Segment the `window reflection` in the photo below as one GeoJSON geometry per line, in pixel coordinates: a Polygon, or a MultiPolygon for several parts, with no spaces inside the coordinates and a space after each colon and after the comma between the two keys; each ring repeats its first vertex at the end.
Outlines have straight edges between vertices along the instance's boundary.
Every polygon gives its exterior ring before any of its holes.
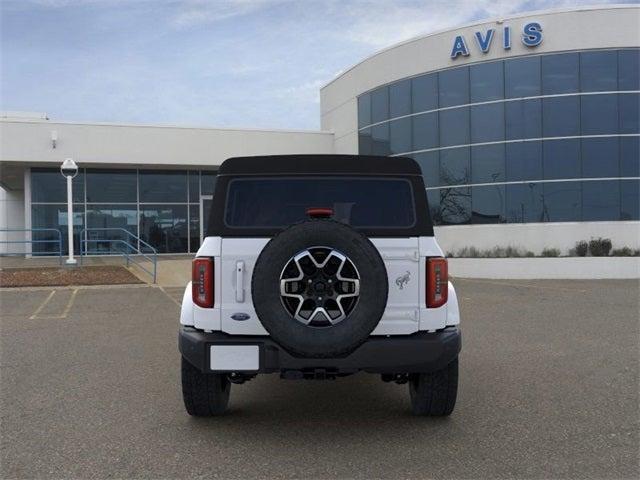
{"type": "Polygon", "coordinates": [[[412,147],[411,136],[412,131],[411,128],[412,123],[411,118],[403,118],[401,119],[392,121],[389,125],[390,133],[390,141],[389,146],[391,154],[397,154],[411,151],[412,147]]]}
{"type": "Polygon", "coordinates": [[[413,155],[414,160],[420,165],[426,188],[440,185],[439,173],[440,169],[439,162],[439,151],[434,151],[432,152],[427,152],[413,155]]]}
{"type": "Polygon", "coordinates": [[[581,217],[581,193],[580,182],[549,182],[543,184],[543,221],[548,222],[579,221],[581,217]]]}
{"type": "Polygon", "coordinates": [[[466,107],[449,110],[439,111],[440,143],[440,147],[469,144],[470,143],[469,120],[469,108],[466,107]]]}
{"type": "Polygon", "coordinates": [[[187,176],[185,171],[172,171],[142,170],[139,172],[140,178],[140,202],[188,202],[187,189],[187,176]]]}
{"type": "Polygon", "coordinates": [[[497,145],[491,145],[471,147],[471,161],[472,183],[490,183],[503,182],[505,179],[505,144],[499,144],[497,145]]]}
{"type": "Polygon", "coordinates": [[[640,137],[622,137],[619,139],[620,145],[620,175],[623,177],[640,177],[640,137]]]}
{"type": "Polygon", "coordinates": [[[640,90],[640,49],[630,49],[628,50],[622,50],[618,51],[618,90],[640,90]]]}
{"type": "Polygon", "coordinates": [[[505,134],[504,103],[497,103],[495,104],[478,105],[471,107],[471,143],[478,143],[504,140],[505,134]]]}
{"type": "Polygon", "coordinates": [[[505,61],[505,94],[506,98],[514,98],[540,95],[541,88],[540,81],[540,57],[536,56],[527,58],[527,57],[505,61]]]}
{"type": "Polygon", "coordinates": [[[582,183],[582,221],[595,221],[620,220],[620,181],[588,181],[582,183]]]}
{"type": "Polygon", "coordinates": [[[440,151],[440,185],[459,185],[469,183],[470,177],[470,149],[466,147],[444,150],[440,151]]]}
{"type": "MultiPolygon", "coordinates": [[[[31,210],[31,216],[32,228],[36,229],[39,228],[56,229],[60,230],[62,243],[62,255],[68,254],[68,218],[66,205],[55,205],[33,204],[31,210]]],[[[45,231],[47,232],[32,232],[32,239],[34,242],[32,245],[32,253],[45,255],[58,254],[59,245],[57,240],[61,237],[55,232],[45,231]]],[[[79,239],[80,232],[84,227],[84,205],[73,204],[73,216],[74,250],[79,253],[79,239]]]]}
{"type": "Polygon", "coordinates": [[[138,248],[131,236],[121,230],[125,230],[136,236],[138,235],[137,228],[137,204],[125,205],[102,205],[90,204],[87,209],[87,229],[101,229],[99,230],[88,230],[86,234],[87,246],[87,251],[97,254],[120,253],[124,251],[131,251],[138,248]],[[107,240],[119,240],[117,241],[105,241],[107,240]]]}
{"type": "Polygon", "coordinates": [[[542,193],[542,186],[537,183],[528,183],[526,184],[510,184],[505,186],[506,202],[506,218],[508,223],[520,223],[543,222],[542,193]]]}
{"type": "Polygon", "coordinates": [[[434,73],[414,78],[411,80],[412,98],[412,113],[422,112],[438,108],[438,76],[434,73]]]}
{"type": "Polygon", "coordinates": [[[467,187],[462,188],[444,188],[440,189],[440,206],[441,224],[448,225],[465,224],[471,222],[471,189],[467,187]]]}
{"type": "Polygon", "coordinates": [[[476,224],[493,223],[503,223],[505,220],[505,185],[490,185],[492,186],[472,187],[472,223],[476,224]]]}
{"type": "Polygon", "coordinates": [[[93,169],[87,169],[87,202],[107,203],[112,202],[124,203],[131,202],[137,202],[137,174],[136,170],[93,169]]]}
{"type": "Polygon", "coordinates": [[[541,57],[542,94],[545,95],[577,92],[579,89],[579,53],[568,53],[564,54],[545,55],[541,57]]]}
{"type": "Polygon", "coordinates": [[[619,94],[620,118],[620,134],[636,134],[640,133],[640,124],[639,120],[640,112],[640,94],[627,94],[619,94]]]}
{"type": "Polygon", "coordinates": [[[504,98],[504,75],[503,66],[504,62],[500,61],[484,63],[470,66],[470,99],[471,103],[495,100],[504,98]]]}
{"type": "Polygon", "coordinates": [[[603,138],[584,138],[581,140],[582,152],[582,177],[619,177],[619,166],[618,162],[610,160],[618,158],[618,145],[619,141],[618,137],[607,137],[603,138]]]}
{"type": "Polygon", "coordinates": [[[566,139],[564,140],[549,140],[543,142],[543,170],[545,179],[563,179],[580,178],[581,174],[580,155],[580,139],[566,139]]]}
{"type": "Polygon", "coordinates": [[[620,180],[621,198],[620,220],[640,220],[640,180],[620,180]]]}
{"type": "Polygon", "coordinates": [[[375,123],[389,119],[389,92],[388,87],[381,87],[371,93],[371,123],[375,123]]]}
{"type": "Polygon", "coordinates": [[[371,124],[371,98],[369,94],[362,94],[358,99],[358,127],[361,128],[371,124]]]}
{"type": "Polygon", "coordinates": [[[140,235],[143,240],[150,244],[161,253],[167,253],[184,252],[188,251],[188,241],[189,229],[187,217],[187,205],[142,205],[140,215],[140,235]]]}
{"type": "Polygon", "coordinates": [[[390,149],[389,140],[389,123],[382,124],[371,127],[371,133],[372,155],[378,155],[385,156],[391,153],[390,149]]]}
{"type": "Polygon", "coordinates": [[[555,97],[543,99],[543,137],[578,136],[580,133],[580,98],[576,96],[568,97],[555,97]]]}
{"type": "Polygon", "coordinates": [[[613,91],[617,90],[618,78],[618,63],[617,52],[613,51],[593,51],[589,52],[580,52],[580,67],[581,91],[585,92],[602,91],[613,91]]]}
{"type": "MultiPolygon", "coordinates": [[[[32,202],[36,203],[40,202],[45,203],[66,203],[67,199],[66,178],[62,176],[59,169],[39,169],[35,168],[31,170],[31,180],[32,202]]],[[[72,181],[73,199],[74,203],[84,203],[84,174],[83,169],[79,169],[79,171],[72,181]]]]}
{"type": "Polygon", "coordinates": [[[426,114],[422,114],[412,117],[413,139],[412,151],[425,149],[436,148],[439,146],[438,133],[438,114],[435,112],[426,114]]]}
{"type": "Polygon", "coordinates": [[[507,140],[517,139],[538,138],[542,137],[542,102],[539,98],[530,100],[514,101],[505,103],[505,126],[506,130],[505,135],[507,140]]]}
{"type": "Polygon", "coordinates": [[[469,103],[469,71],[468,67],[463,67],[439,72],[439,108],[465,104],[469,103]]]}
{"type": "Polygon", "coordinates": [[[618,100],[617,95],[610,95],[587,95],[581,97],[581,129],[583,135],[608,134],[613,134],[618,132],[618,100]]]}
{"type": "Polygon", "coordinates": [[[411,113],[411,80],[403,80],[393,84],[389,88],[390,118],[407,115],[411,113]]]}
{"type": "Polygon", "coordinates": [[[541,180],[543,177],[542,154],[542,141],[528,142],[508,143],[505,147],[505,159],[506,181],[535,180],[541,180]]]}

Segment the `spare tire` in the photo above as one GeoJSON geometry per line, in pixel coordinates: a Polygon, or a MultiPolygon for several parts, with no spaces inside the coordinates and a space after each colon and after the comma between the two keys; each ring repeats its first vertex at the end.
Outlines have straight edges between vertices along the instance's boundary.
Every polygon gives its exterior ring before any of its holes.
{"type": "Polygon", "coordinates": [[[288,228],[269,241],[257,259],[252,275],[252,299],[258,318],[274,340],[291,353],[304,357],[326,358],[346,355],[363,343],[379,322],[386,307],[388,292],[388,283],[385,265],[378,251],[369,239],[349,226],[332,220],[323,219],[306,221],[288,228]]]}

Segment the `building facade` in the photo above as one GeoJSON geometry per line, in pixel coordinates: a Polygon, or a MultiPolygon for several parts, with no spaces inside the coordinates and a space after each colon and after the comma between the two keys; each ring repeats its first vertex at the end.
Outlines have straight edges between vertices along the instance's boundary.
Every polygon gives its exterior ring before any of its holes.
{"type": "MultiPolygon", "coordinates": [[[[165,253],[194,252],[202,239],[207,205],[215,183],[215,169],[225,158],[236,155],[279,153],[353,153],[412,157],[422,166],[432,217],[444,248],[452,253],[464,247],[516,246],[539,253],[545,247],[560,248],[565,254],[577,241],[599,236],[612,238],[615,246],[640,247],[640,8],[634,5],[530,13],[419,37],[381,51],[343,73],[321,89],[322,132],[278,132],[101,125],[56,124],[42,119],[4,119],[1,157],[4,167],[22,179],[22,206],[18,188],[6,188],[6,218],[20,218],[21,207],[24,228],[51,227],[66,229],[64,182],[56,168],[65,155],[74,157],[82,168],[74,184],[74,222],[79,237],[81,228],[124,228],[165,253]],[[52,135],[59,139],[52,149],[52,135]]],[[[109,246],[94,242],[98,254],[109,246]]],[[[10,183],[4,173],[0,177],[5,187],[10,183]]],[[[47,243],[33,248],[46,252],[47,243]]]]}

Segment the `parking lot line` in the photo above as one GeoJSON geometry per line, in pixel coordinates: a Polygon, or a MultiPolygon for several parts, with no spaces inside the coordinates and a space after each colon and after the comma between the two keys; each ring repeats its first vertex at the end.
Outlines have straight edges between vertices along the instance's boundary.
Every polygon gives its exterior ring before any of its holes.
{"type": "Polygon", "coordinates": [[[36,319],[66,319],[72,307],[79,290],[80,289],[76,288],[72,292],[63,311],[59,314],[39,314],[49,302],[56,292],[54,289],[50,294],[45,300],[38,308],[30,318],[31,320],[36,319]]]}
{"type": "Polygon", "coordinates": [[[161,286],[158,286],[159,289],[174,303],[180,308],[182,308],[182,306],[180,302],[178,301],[171,295],[161,286]]]}
{"type": "Polygon", "coordinates": [[[54,295],[56,291],[57,290],[52,290],[50,293],[39,306],[35,311],[29,318],[32,320],[36,318],[37,316],[51,299],[54,295]]]}

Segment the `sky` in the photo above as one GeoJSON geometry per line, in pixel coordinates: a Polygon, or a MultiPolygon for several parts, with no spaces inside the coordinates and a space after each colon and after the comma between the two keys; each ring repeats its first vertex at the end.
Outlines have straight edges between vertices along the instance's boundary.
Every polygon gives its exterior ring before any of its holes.
{"type": "Polygon", "coordinates": [[[52,120],[224,127],[291,129],[319,129],[319,88],[356,63],[383,48],[412,37],[479,20],[526,11],[587,5],[594,2],[571,0],[397,0],[0,0],[0,110],[46,112],[52,120]]]}

